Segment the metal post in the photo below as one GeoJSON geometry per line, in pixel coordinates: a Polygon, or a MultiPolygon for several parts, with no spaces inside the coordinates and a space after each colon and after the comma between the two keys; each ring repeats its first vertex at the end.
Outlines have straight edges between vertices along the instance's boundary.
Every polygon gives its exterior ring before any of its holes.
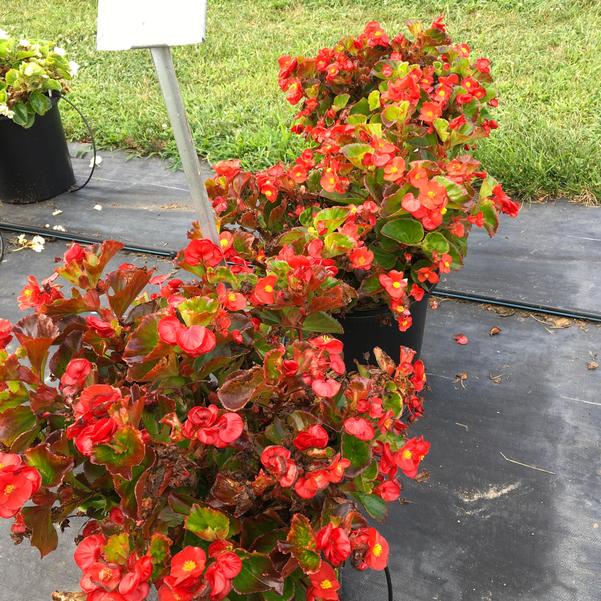
{"type": "Polygon", "coordinates": [[[208,198],[201,174],[200,164],[188,122],[175,71],[170,48],[166,46],[158,46],[150,48],[176,142],[190,190],[194,206],[199,215],[199,221],[203,236],[212,240],[215,244],[219,244],[219,238],[212,206],[208,198]]]}

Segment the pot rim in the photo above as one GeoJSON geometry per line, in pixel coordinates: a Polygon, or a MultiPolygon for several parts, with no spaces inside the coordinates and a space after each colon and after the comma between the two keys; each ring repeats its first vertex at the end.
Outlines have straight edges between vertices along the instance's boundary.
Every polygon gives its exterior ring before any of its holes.
{"type": "MultiPolygon", "coordinates": [[[[386,303],[379,303],[376,307],[365,309],[356,309],[343,314],[339,314],[337,317],[339,321],[352,320],[368,319],[389,313],[393,313],[390,308],[386,303]]],[[[412,308],[418,304],[427,302],[432,292],[436,286],[432,286],[429,291],[424,294],[423,298],[419,301],[413,300],[410,306],[412,308]]]]}

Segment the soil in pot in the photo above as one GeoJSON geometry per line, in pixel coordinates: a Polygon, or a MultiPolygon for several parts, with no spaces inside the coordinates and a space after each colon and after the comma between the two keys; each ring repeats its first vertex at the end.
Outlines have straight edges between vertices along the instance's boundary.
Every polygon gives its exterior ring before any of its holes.
{"type": "Polygon", "coordinates": [[[387,353],[393,360],[398,361],[400,346],[406,346],[415,350],[417,358],[420,356],[430,295],[426,294],[420,302],[414,302],[411,306],[412,326],[405,332],[400,331],[392,313],[385,304],[372,309],[358,310],[338,318],[344,330],[344,334],[337,336],[344,342],[344,358],[347,370],[356,370],[355,359],[361,363],[375,364],[373,352],[373,347],[379,347],[387,353]]]}
{"type": "Polygon", "coordinates": [[[74,175],[58,106],[58,98],[52,98],[52,107],[45,115],[36,117],[32,127],[25,129],[6,117],[0,117],[0,200],[5,203],[24,204],[45,200],[67,191],[75,182],[74,175]]]}

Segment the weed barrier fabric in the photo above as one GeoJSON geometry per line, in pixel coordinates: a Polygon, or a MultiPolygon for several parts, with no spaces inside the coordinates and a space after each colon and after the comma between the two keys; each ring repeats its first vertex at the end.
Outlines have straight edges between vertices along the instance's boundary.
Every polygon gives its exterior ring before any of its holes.
{"type": "MultiPolygon", "coordinates": [[[[426,416],[416,424],[415,435],[423,434],[433,444],[423,466],[430,474],[429,480],[420,484],[403,478],[403,497],[410,503],[394,506],[383,530],[391,545],[390,565],[396,601],[483,601],[580,601],[597,599],[598,567],[601,560],[601,523],[599,437],[601,426],[601,369],[587,370],[592,355],[601,354],[601,327],[591,324],[553,329],[553,322],[543,323],[518,312],[506,317],[478,305],[439,300],[439,309],[429,311],[422,353],[427,369],[430,389],[426,393],[426,416]],[[468,345],[457,345],[452,337],[462,331],[469,339],[468,345]],[[496,326],[502,331],[490,337],[489,330],[496,326]]],[[[27,543],[14,547],[9,537],[10,521],[0,519],[0,553],[4,567],[0,601],[48,601],[53,589],[76,590],[80,573],[72,561],[72,529],[60,537],[59,549],[43,561],[27,543]]],[[[21,316],[15,301],[28,273],[43,279],[53,270],[55,256],[63,255],[66,244],[49,241],[40,255],[28,250],[13,252],[10,245],[0,266],[0,317],[16,320],[21,316]]],[[[385,574],[345,571],[343,601],[387,600],[385,574]]],[[[113,264],[125,261],[154,265],[156,258],[121,252],[113,264]]],[[[160,273],[169,270],[169,262],[158,259],[160,273]]]]}
{"type": "MultiPolygon", "coordinates": [[[[554,307],[564,310],[589,312],[601,316],[601,271],[595,267],[601,263],[601,207],[590,207],[559,200],[542,204],[525,205],[516,220],[503,216],[498,235],[491,240],[485,231],[474,228],[471,235],[468,254],[463,270],[446,275],[438,288],[442,293],[445,288],[466,293],[554,307]]],[[[98,239],[113,238],[131,244],[176,252],[186,244],[186,232],[196,217],[192,209],[183,172],[170,169],[167,163],[156,158],[131,158],[123,151],[101,151],[102,161],[89,185],[77,193],[62,195],[52,200],[29,206],[0,205],[0,221],[39,227],[63,227],[67,232],[98,239]]],[[[84,158],[74,158],[81,145],[71,145],[74,168],[79,182],[88,175],[92,152],[84,158]]],[[[204,175],[210,177],[210,167],[204,162],[204,175]]]]}

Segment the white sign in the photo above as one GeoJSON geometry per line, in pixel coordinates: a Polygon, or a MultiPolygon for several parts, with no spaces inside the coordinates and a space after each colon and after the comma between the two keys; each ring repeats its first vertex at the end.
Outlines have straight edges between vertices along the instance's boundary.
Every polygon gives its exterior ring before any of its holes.
{"type": "Polygon", "coordinates": [[[199,43],[204,39],[206,11],[206,0],[98,0],[98,18],[97,49],[102,50],[123,50],[134,48],[161,46],[173,46],[199,43]]]}

